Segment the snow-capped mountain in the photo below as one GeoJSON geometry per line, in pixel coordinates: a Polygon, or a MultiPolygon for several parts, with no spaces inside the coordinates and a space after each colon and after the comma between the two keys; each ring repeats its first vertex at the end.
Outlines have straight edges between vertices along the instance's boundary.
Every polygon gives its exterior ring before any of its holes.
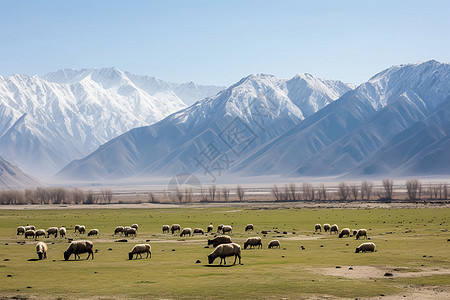
{"type": "Polygon", "coordinates": [[[38,180],[25,173],[17,167],[12,165],[0,156],[0,188],[16,188],[33,187],[41,185],[38,180]]]}
{"type": "MultiPolygon", "coordinates": [[[[133,128],[155,123],[172,113],[187,106],[174,90],[187,86],[169,83],[150,77],[138,76],[123,72],[116,68],[103,68],[105,69],[63,70],[48,74],[43,79],[37,76],[15,75],[8,77],[0,77],[0,154],[36,176],[50,176],[54,174],[71,160],[85,156],[107,141],[133,128]],[[151,79],[162,87],[158,90],[150,88],[150,84],[144,85],[151,79]]],[[[221,88],[194,86],[190,89],[191,93],[186,99],[190,101],[197,95],[201,97],[206,93],[213,93],[221,88]]]]}
{"type": "Polygon", "coordinates": [[[225,172],[248,152],[270,141],[294,127],[312,113],[319,110],[353,87],[337,82],[320,80],[310,75],[301,74],[288,81],[264,74],[252,74],[213,97],[207,98],[187,108],[176,113],[153,125],[134,129],[101,146],[98,150],[83,159],[72,162],[57,175],[58,178],[83,180],[90,179],[115,178],[156,175],[173,175],[184,172],[196,172],[209,175],[212,179],[225,172]]]}
{"type": "MultiPolygon", "coordinates": [[[[424,63],[394,66],[374,76],[370,80],[326,107],[272,142],[252,152],[230,171],[244,175],[265,174],[288,174],[292,176],[305,176],[344,175],[350,177],[360,175],[413,174],[431,173],[442,174],[438,163],[429,161],[426,168],[417,167],[420,160],[419,156],[431,151],[435,156],[445,160],[446,155],[443,146],[448,138],[448,124],[435,121],[438,111],[442,112],[450,100],[450,65],[431,61],[424,63]],[[412,128],[424,130],[420,125],[425,121],[436,130],[436,134],[419,137],[412,128]],[[432,139],[435,146],[426,146],[411,148],[411,135],[420,140],[432,139]]],[[[430,155],[427,160],[432,160],[430,155]]]]}

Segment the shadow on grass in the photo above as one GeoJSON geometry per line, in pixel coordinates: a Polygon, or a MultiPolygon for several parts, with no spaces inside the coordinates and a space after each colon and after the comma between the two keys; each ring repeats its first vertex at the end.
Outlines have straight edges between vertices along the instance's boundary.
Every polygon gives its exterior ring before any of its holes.
{"type": "MultiPolygon", "coordinates": [[[[209,265],[202,265],[205,267],[228,267],[239,266],[239,264],[234,264],[236,265],[231,264],[225,265],[219,265],[221,264],[217,265],[213,265],[207,264],[209,265]]],[[[242,263],[241,265],[243,265],[242,263]]]]}
{"type": "Polygon", "coordinates": [[[39,259],[35,258],[31,258],[33,259],[29,259],[26,261],[39,261],[39,259]]]}

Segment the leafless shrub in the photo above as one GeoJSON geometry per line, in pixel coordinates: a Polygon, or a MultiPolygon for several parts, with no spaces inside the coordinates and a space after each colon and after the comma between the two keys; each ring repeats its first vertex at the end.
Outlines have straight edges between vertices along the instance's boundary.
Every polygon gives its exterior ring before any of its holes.
{"type": "Polygon", "coordinates": [[[338,190],[337,193],[339,200],[345,201],[346,200],[347,200],[350,194],[350,188],[345,182],[341,182],[338,186],[338,190]]]}
{"type": "Polygon", "coordinates": [[[113,194],[111,190],[108,189],[104,189],[100,191],[99,199],[100,203],[110,204],[113,198],[113,194]]]}
{"type": "Polygon", "coordinates": [[[271,190],[276,200],[276,201],[280,201],[281,199],[281,191],[280,193],[279,189],[277,185],[274,185],[271,190]]]}
{"type": "Polygon", "coordinates": [[[443,200],[447,200],[448,198],[448,188],[446,182],[443,186],[443,194],[442,198],[443,200]]]}
{"type": "Polygon", "coordinates": [[[406,181],[407,194],[408,198],[410,201],[414,201],[418,199],[418,191],[420,182],[416,179],[411,179],[406,181]]]}
{"type": "Polygon", "coordinates": [[[159,201],[156,196],[153,192],[150,192],[148,195],[148,199],[150,203],[159,203],[159,201]]]}
{"type": "Polygon", "coordinates": [[[385,199],[390,200],[392,199],[393,195],[393,180],[389,179],[384,179],[383,181],[383,185],[385,193],[385,199]]]}
{"type": "Polygon", "coordinates": [[[323,201],[327,200],[328,197],[327,192],[326,186],[322,183],[319,187],[317,194],[318,195],[318,199],[321,200],[325,200],[323,201]]]}
{"type": "Polygon", "coordinates": [[[363,181],[361,185],[361,198],[364,200],[370,200],[370,199],[372,192],[373,184],[372,182],[364,181],[363,181]]]}
{"type": "Polygon", "coordinates": [[[228,202],[230,197],[230,192],[229,188],[225,187],[223,187],[222,190],[223,195],[225,203],[226,202],[228,202]]]}
{"type": "Polygon", "coordinates": [[[213,202],[215,201],[216,193],[216,185],[212,184],[214,185],[209,186],[208,191],[209,189],[209,195],[212,203],[213,202]]]}
{"type": "Polygon", "coordinates": [[[358,200],[359,192],[358,186],[354,185],[351,185],[351,193],[353,197],[353,198],[355,201],[358,200]]]}
{"type": "Polygon", "coordinates": [[[193,202],[193,193],[192,188],[188,188],[186,187],[184,191],[185,195],[185,201],[189,203],[193,202]]]}
{"type": "Polygon", "coordinates": [[[315,197],[315,192],[314,188],[311,184],[307,183],[303,183],[302,185],[302,189],[303,199],[307,201],[313,201],[315,197]]]}
{"type": "Polygon", "coordinates": [[[241,187],[243,186],[238,185],[237,188],[236,193],[238,197],[239,201],[241,201],[241,203],[244,199],[245,192],[243,188],[241,187]]]}
{"type": "Polygon", "coordinates": [[[207,202],[209,201],[208,194],[203,188],[200,191],[200,202],[207,202]]]}
{"type": "Polygon", "coordinates": [[[296,189],[296,185],[294,183],[290,183],[289,188],[290,194],[290,198],[292,201],[296,201],[297,200],[296,189]]]}

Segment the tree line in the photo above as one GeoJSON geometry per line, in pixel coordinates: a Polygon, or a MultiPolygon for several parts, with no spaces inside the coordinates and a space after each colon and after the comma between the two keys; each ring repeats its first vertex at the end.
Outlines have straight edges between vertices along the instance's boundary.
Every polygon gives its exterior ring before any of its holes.
{"type": "Polygon", "coordinates": [[[0,204],[4,205],[13,204],[110,204],[113,199],[113,194],[111,190],[106,189],[99,192],[87,191],[77,188],[55,188],[39,187],[34,189],[16,190],[0,190],[0,204]]]}

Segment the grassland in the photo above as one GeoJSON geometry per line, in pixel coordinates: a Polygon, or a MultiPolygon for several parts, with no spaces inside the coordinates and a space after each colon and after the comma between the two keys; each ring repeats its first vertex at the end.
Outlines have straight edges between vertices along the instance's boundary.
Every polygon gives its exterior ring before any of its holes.
{"type": "Polygon", "coordinates": [[[449,231],[450,208],[390,209],[327,209],[261,208],[249,207],[192,207],[149,209],[0,210],[0,297],[51,298],[89,298],[94,296],[101,299],[136,298],[204,299],[227,298],[237,299],[252,298],[298,299],[328,296],[334,298],[367,298],[382,295],[407,295],[416,289],[436,288],[444,295],[449,295],[450,277],[450,235],[449,231]],[[213,250],[205,248],[209,236],[180,237],[161,233],[162,224],[180,223],[182,227],[200,227],[206,229],[207,224],[232,224],[234,228],[232,239],[242,245],[247,237],[257,235],[263,237],[264,249],[242,250],[242,265],[222,267],[207,265],[207,255],[213,250]],[[85,224],[87,229],[98,228],[101,236],[91,238],[97,250],[94,260],[64,261],[62,253],[68,246],[67,238],[44,238],[49,247],[48,260],[36,261],[35,242],[15,234],[17,225],[32,224],[45,229],[52,226],[66,226],[69,238],[80,239],[72,232],[75,224],[85,224]],[[351,237],[342,239],[323,233],[314,233],[314,223],[328,223],[351,228],[367,228],[370,239],[377,244],[378,252],[355,255],[354,250],[361,242],[351,237]],[[126,255],[133,245],[148,240],[152,247],[152,258],[129,261],[126,255]],[[117,225],[128,225],[139,223],[138,236],[125,243],[113,242],[121,238],[111,235],[117,225]],[[274,238],[281,240],[281,249],[267,249],[267,243],[274,238]],[[249,233],[243,232],[247,223],[254,223],[256,231],[249,233]],[[282,233],[271,232],[265,236],[260,234],[260,230],[275,230],[282,233]],[[385,270],[394,274],[391,278],[383,276],[385,270]],[[378,270],[377,275],[369,270],[378,270]]]}

